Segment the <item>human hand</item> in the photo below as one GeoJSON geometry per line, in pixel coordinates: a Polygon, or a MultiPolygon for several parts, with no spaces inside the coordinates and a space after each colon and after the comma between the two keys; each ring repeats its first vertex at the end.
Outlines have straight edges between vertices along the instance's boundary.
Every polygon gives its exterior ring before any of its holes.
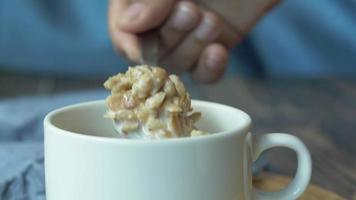
{"type": "Polygon", "coordinates": [[[129,0],[111,0],[109,8],[109,28],[112,40],[116,48],[129,59],[134,62],[138,62],[141,58],[140,45],[140,34],[156,28],[158,28],[160,39],[160,48],[159,65],[167,66],[169,71],[180,72],[184,70],[191,71],[196,79],[205,82],[210,82],[216,80],[222,75],[227,64],[228,56],[228,51],[238,43],[242,37],[257,20],[275,1],[273,0],[269,3],[264,4],[257,0],[224,0],[220,1],[208,0],[185,1],[167,0],[137,0],[131,3],[129,0]]]}

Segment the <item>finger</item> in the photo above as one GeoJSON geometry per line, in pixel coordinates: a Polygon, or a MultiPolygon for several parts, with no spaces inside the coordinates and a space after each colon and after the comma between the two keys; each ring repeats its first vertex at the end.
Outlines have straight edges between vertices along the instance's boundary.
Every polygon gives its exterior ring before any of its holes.
{"type": "Polygon", "coordinates": [[[264,14],[265,14],[280,3],[282,1],[280,0],[269,0],[267,5],[265,7],[264,14]]]}
{"type": "Polygon", "coordinates": [[[196,63],[201,52],[209,43],[215,40],[218,36],[220,32],[220,22],[218,18],[212,13],[208,12],[204,12],[203,17],[200,23],[196,29],[191,32],[173,52],[164,58],[162,59],[161,63],[165,66],[169,66],[171,71],[175,73],[179,73],[185,70],[190,70],[195,63],[196,63]]]}
{"type": "MultiPolygon", "coordinates": [[[[224,20],[224,16],[216,12],[214,12],[220,19],[222,23],[221,24],[221,32],[216,40],[218,42],[224,45],[227,49],[231,49],[238,43],[242,40],[245,35],[242,31],[238,29],[231,24],[225,19],[224,20]]],[[[200,8],[203,12],[204,11],[210,10],[204,7],[200,7],[200,8]]]]}
{"type": "Polygon", "coordinates": [[[141,54],[139,38],[136,35],[129,33],[117,31],[112,37],[115,49],[122,55],[127,58],[132,62],[135,63],[139,63],[141,59],[141,54]]]}
{"type": "Polygon", "coordinates": [[[116,21],[116,16],[118,12],[119,12],[121,8],[120,5],[121,1],[111,1],[110,4],[108,14],[108,21],[109,33],[111,37],[114,48],[121,54],[133,62],[138,62],[140,58],[139,41],[138,37],[134,34],[128,33],[123,31],[118,28],[116,21]]]}
{"type": "MultiPolygon", "coordinates": [[[[226,12],[220,14],[226,19],[226,20],[231,22],[232,25],[242,33],[247,34],[251,29],[266,12],[276,5],[281,0],[267,0],[263,1],[241,1],[239,5],[236,4],[235,7],[228,7],[228,4],[221,4],[222,10],[223,8],[226,12]]],[[[221,9],[220,7],[218,10],[221,9]]]]}
{"type": "Polygon", "coordinates": [[[194,3],[187,1],[181,1],[176,4],[173,13],[168,19],[163,26],[160,31],[161,41],[161,51],[165,52],[176,47],[179,42],[196,26],[197,26],[199,22],[201,17],[201,13],[198,7],[194,3]]]}
{"type": "Polygon", "coordinates": [[[225,46],[228,50],[230,50],[234,47],[240,42],[241,42],[245,35],[242,31],[236,29],[231,25],[225,22],[225,23],[222,24],[221,33],[217,39],[215,40],[219,43],[220,43],[225,46]]]}
{"type": "Polygon", "coordinates": [[[196,68],[193,73],[193,77],[194,79],[204,83],[210,83],[217,80],[223,75],[227,65],[228,61],[228,52],[226,48],[222,45],[219,43],[212,43],[214,44],[209,44],[202,53],[200,57],[196,68]]]}
{"type": "Polygon", "coordinates": [[[119,3],[121,8],[120,9],[121,12],[117,13],[118,24],[121,29],[127,32],[137,33],[141,33],[152,29],[157,27],[162,24],[164,20],[168,17],[170,12],[174,5],[175,0],[136,0],[131,3],[127,4],[128,0],[124,0],[123,3],[119,3]]]}

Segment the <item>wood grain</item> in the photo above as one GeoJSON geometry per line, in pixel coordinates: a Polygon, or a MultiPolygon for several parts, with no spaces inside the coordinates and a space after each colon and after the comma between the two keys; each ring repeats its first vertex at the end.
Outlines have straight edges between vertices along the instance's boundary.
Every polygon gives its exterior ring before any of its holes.
{"type": "MultiPolygon", "coordinates": [[[[250,114],[253,120],[253,134],[260,134],[274,132],[285,132],[294,134],[303,140],[311,152],[313,163],[313,170],[311,182],[324,188],[335,192],[347,199],[355,199],[356,195],[356,80],[327,79],[309,80],[272,80],[250,79],[235,77],[226,77],[221,81],[212,85],[200,85],[189,80],[185,82],[193,98],[219,102],[240,108],[250,114]]],[[[0,74],[0,97],[35,94],[51,94],[69,90],[77,90],[95,88],[102,88],[102,80],[73,80],[20,76],[0,74]]],[[[273,164],[269,170],[290,176],[294,176],[296,165],[296,158],[294,152],[286,149],[273,149],[265,154],[273,164]]]]}
{"type": "Polygon", "coordinates": [[[60,78],[46,77],[38,75],[33,75],[6,73],[0,71],[0,98],[7,98],[11,97],[32,95],[45,94],[50,94],[68,91],[71,90],[73,91],[97,88],[101,87],[104,80],[86,79],[60,78]]]}
{"type": "MultiPolygon", "coordinates": [[[[284,176],[273,174],[263,174],[259,179],[255,179],[253,182],[254,186],[258,189],[259,189],[263,191],[277,191],[283,188],[284,188],[290,183],[291,179],[292,178],[284,176]]],[[[324,189],[318,186],[312,184],[308,186],[308,187],[301,197],[300,196],[299,200],[343,200],[345,199],[335,193],[332,192],[324,189]]]]}

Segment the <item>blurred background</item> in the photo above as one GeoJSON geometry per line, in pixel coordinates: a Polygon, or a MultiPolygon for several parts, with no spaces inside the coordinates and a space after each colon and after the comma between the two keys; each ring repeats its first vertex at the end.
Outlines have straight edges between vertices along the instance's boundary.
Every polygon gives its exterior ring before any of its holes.
{"type": "MultiPolygon", "coordinates": [[[[83,88],[100,87],[102,81],[110,75],[126,69],[128,64],[114,52],[108,35],[107,24],[107,1],[94,1],[88,4],[85,0],[65,0],[37,1],[1,0],[0,5],[0,55],[1,97],[51,92],[51,90],[60,91],[79,88],[77,81],[84,81],[83,88]],[[8,85],[13,86],[9,90],[8,85]]],[[[332,77],[353,78],[356,73],[356,41],[355,37],[356,27],[356,4],[354,0],[339,1],[327,0],[303,1],[287,0],[273,10],[256,26],[242,43],[231,52],[231,56],[228,75],[246,76],[270,79],[275,78],[321,78],[332,77]]]]}
{"type": "MultiPolygon", "coordinates": [[[[355,0],[316,0],[310,1],[286,0],[272,11],[257,24],[243,42],[232,51],[228,70],[222,80],[212,85],[203,85],[193,82],[187,74],[184,80],[193,97],[228,104],[242,109],[251,114],[255,124],[252,130],[258,134],[274,131],[294,133],[304,141],[310,149],[315,163],[312,182],[335,192],[349,199],[354,198],[356,193],[356,162],[355,158],[356,126],[356,6],[355,0]]],[[[0,0],[0,159],[6,164],[0,164],[0,194],[6,195],[1,198],[16,199],[18,194],[30,199],[44,199],[43,179],[42,120],[44,115],[52,109],[73,103],[95,99],[103,99],[107,94],[101,85],[109,76],[126,70],[129,64],[114,51],[107,31],[107,1],[63,0],[40,0],[34,1],[0,0]]],[[[265,170],[291,176],[294,174],[296,162],[294,152],[273,150],[266,155],[273,164],[262,165],[265,170]]]]}

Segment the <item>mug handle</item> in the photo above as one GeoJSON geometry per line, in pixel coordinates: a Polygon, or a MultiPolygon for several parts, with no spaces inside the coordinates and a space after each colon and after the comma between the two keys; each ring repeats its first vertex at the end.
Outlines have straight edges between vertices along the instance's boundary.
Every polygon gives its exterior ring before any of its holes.
{"type": "Polygon", "coordinates": [[[311,174],[311,169],[312,163],[310,154],[308,150],[301,140],[294,136],[289,134],[281,133],[272,133],[259,136],[255,136],[252,150],[253,160],[255,162],[262,152],[274,147],[286,147],[291,149],[295,151],[297,155],[298,165],[297,171],[295,176],[291,183],[285,188],[279,191],[275,192],[265,192],[254,189],[253,194],[253,199],[258,200],[293,200],[298,198],[304,192],[308,185],[310,180],[311,174]]]}

